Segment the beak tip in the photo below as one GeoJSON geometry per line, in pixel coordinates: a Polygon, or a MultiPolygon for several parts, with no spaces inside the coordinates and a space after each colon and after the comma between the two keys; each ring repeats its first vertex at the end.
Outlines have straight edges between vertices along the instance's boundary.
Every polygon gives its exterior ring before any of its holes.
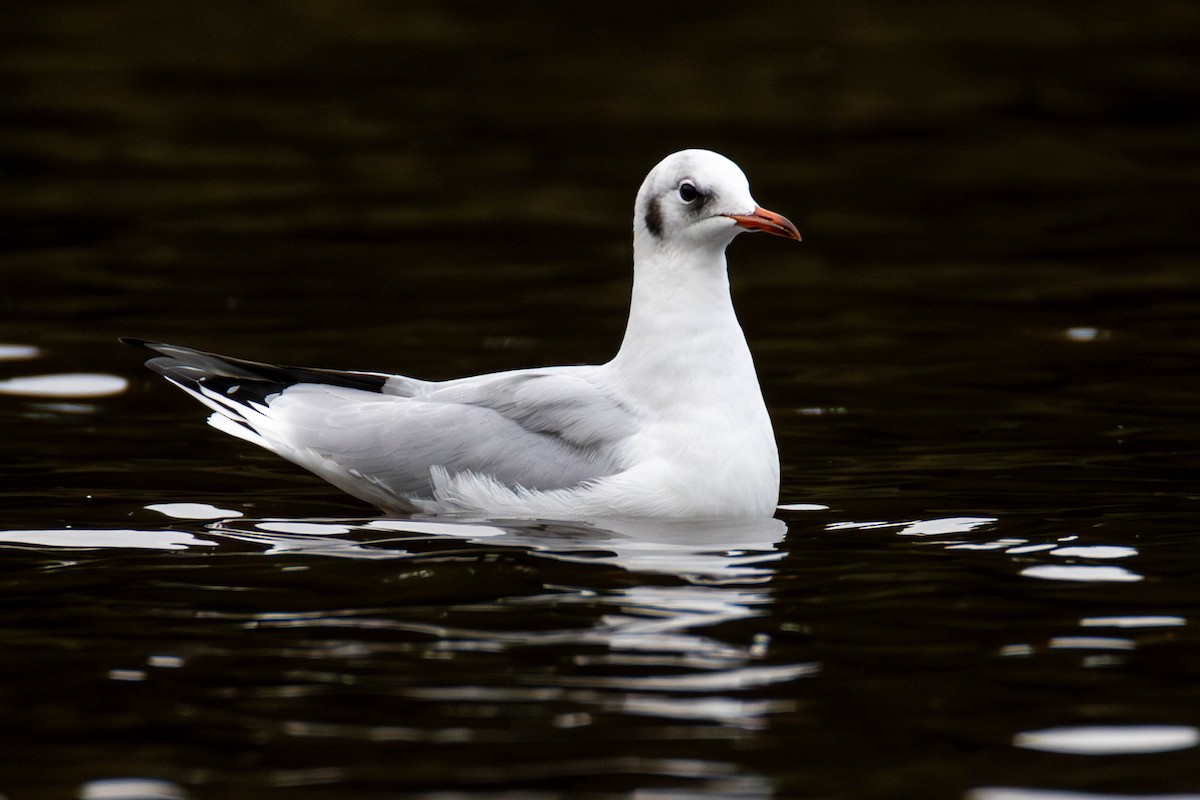
{"type": "Polygon", "coordinates": [[[751,214],[743,215],[728,215],[737,225],[749,231],[760,231],[798,241],[803,241],[801,235],[793,223],[785,217],[779,214],[757,206],[751,214]]]}

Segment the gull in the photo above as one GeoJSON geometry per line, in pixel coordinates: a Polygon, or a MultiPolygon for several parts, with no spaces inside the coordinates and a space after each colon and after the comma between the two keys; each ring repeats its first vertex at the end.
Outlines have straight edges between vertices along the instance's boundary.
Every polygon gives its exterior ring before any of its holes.
{"type": "Polygon", "coordinates": [[[626,517],[694,519],[768,518],[774,514],[779,492],[779,459],[773,431],[750,352],[731,300],[725,249],[740,232],[757,231],[797,240],[802,238],[789,219],[757,206],[741,168],[718,153],[693,149],[674,153],[652,168],[635,200],[633,289],[627,327],[617,355],[605,364],[523,369],[443,381],[428,381],[387,373],[281,366],[136,339],[121,340],[157,353],[145,365],[213,410],[207,421],[217,429],[270,450],[387,513],[480,514],[495,518],[585,519],[626,517]]]}

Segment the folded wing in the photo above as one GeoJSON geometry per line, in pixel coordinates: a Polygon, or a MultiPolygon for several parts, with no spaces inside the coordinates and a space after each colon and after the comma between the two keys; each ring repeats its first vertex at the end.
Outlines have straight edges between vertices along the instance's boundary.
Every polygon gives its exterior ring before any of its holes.
{"type": "Polygon", "coordinates": [[[180,347],[132,340],[160,355],[146,364],[216,412],[208,420],[214,427],[267,448],[310,470],[352,494],[386,508],[414,509],[434,495],[436,473],[483,475],[505,486],[536,490],[565,488],[616,473],[622,468],[622,444],[635,428],[634,414],[612,398],[595,380],[596,368],[568,367],[518,371],[438,383],[379,373],[289,367],[226,357],[180,347]]]}

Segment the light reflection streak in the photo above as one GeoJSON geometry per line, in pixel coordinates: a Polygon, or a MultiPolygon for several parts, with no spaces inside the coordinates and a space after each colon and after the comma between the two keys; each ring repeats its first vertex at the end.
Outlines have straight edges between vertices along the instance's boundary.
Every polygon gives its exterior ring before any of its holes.
{"type": "Polygon", "coordinates": [[[1089,755],[1144,754],[1167,752],[1197,747],[1200,743],[1200,730],[1192,726],[1178,725],[1094,725],[1088,726],[1055,728],[1017,733],[1012,742],[1017,747],[1047,752],[1089,755]]]}
{"type": "Polygon", "coordinates": [[[172,530],[90,529],[65,529],[28,530],[0,530],[0,545],[9,544],[84,550],[97,549],[127,549],[182,550],[198,546],[209,547],[218,545],[216,541],[201,538],[188,532],[172,530]]]}
{"type": "Polygon", "coordinates": [[[35,346],[31,345],[0,343],[0,361],[32,360],[41,356],[41,350],[35,346]]]}
{"type": "Polygon", "coordinates": [[[186,800],[188,794],[176,784],[161,780],[141,778],[107,778],[90,781],[82,785],[78,794],[79,800],[186,800]]]}
{"type": "Polygon", "coordinates": [[[0,394],[30,397],[53,398],[88,398],[105,397],[123,393],[128,388],[128,380],[119,376],[100,373],[65,373],[16,377],[0,381],[0,394]]]}
{"type": "Polygon", "coordinates": [[[971,790],[967,795],[966,800],[1200,800],[1200,794],[1148,794],[1140,793],[1136,795],[1124,794],[1083,792],[1033,788],[1011,787],[984,787],[971,790]]]}
{"type": "Polygon", "coordinates": [[[1049,643],[1050,649],[1118,650],[1116,651],[1131,650],[1136,649],[1136,642],[1131,639],[1115,637],[1081,636],[1061,636],[1052,638],[1049,643]]]}
{"type": "Polygon", "coordinates": [[[1168,627],[1175,627],[1187,625],[1187,621],[1184,617],[1169,615],[1150,616],[1142,615],[1133,615],[1129,616],[1103,617],[1084,618],[1080,620],[1081,627],[1147,628],[1168,627]]]}
{"type": "Polygon", "coordinates": [[[206,520],[223,520],[243,516],[242,512],[236,510],[222,508],[206,503],[158,503],[144,506],[146,510],[153,511],[175,519],[206,520]]]}
{"type": "Polygon", "coordinates": [[[1122,583],[1143,581],[1144,576],[1122,567],[1068,564],[1044,564],[1029,567],[1021,571],[1023,576],[1047,580],[1105,583],[1112,582],[1122,583]]]}

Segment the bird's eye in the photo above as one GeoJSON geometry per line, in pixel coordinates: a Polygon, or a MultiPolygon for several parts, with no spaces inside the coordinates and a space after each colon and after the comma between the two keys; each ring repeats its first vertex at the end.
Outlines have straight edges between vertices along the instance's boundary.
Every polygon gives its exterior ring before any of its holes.
{"type": "Polygon", "coordinates": [[[685,182],[681,183],[678,190],[681,200],[686,203],[690,203],[699,196],[699,192],[693,183],[685,182]]]}

